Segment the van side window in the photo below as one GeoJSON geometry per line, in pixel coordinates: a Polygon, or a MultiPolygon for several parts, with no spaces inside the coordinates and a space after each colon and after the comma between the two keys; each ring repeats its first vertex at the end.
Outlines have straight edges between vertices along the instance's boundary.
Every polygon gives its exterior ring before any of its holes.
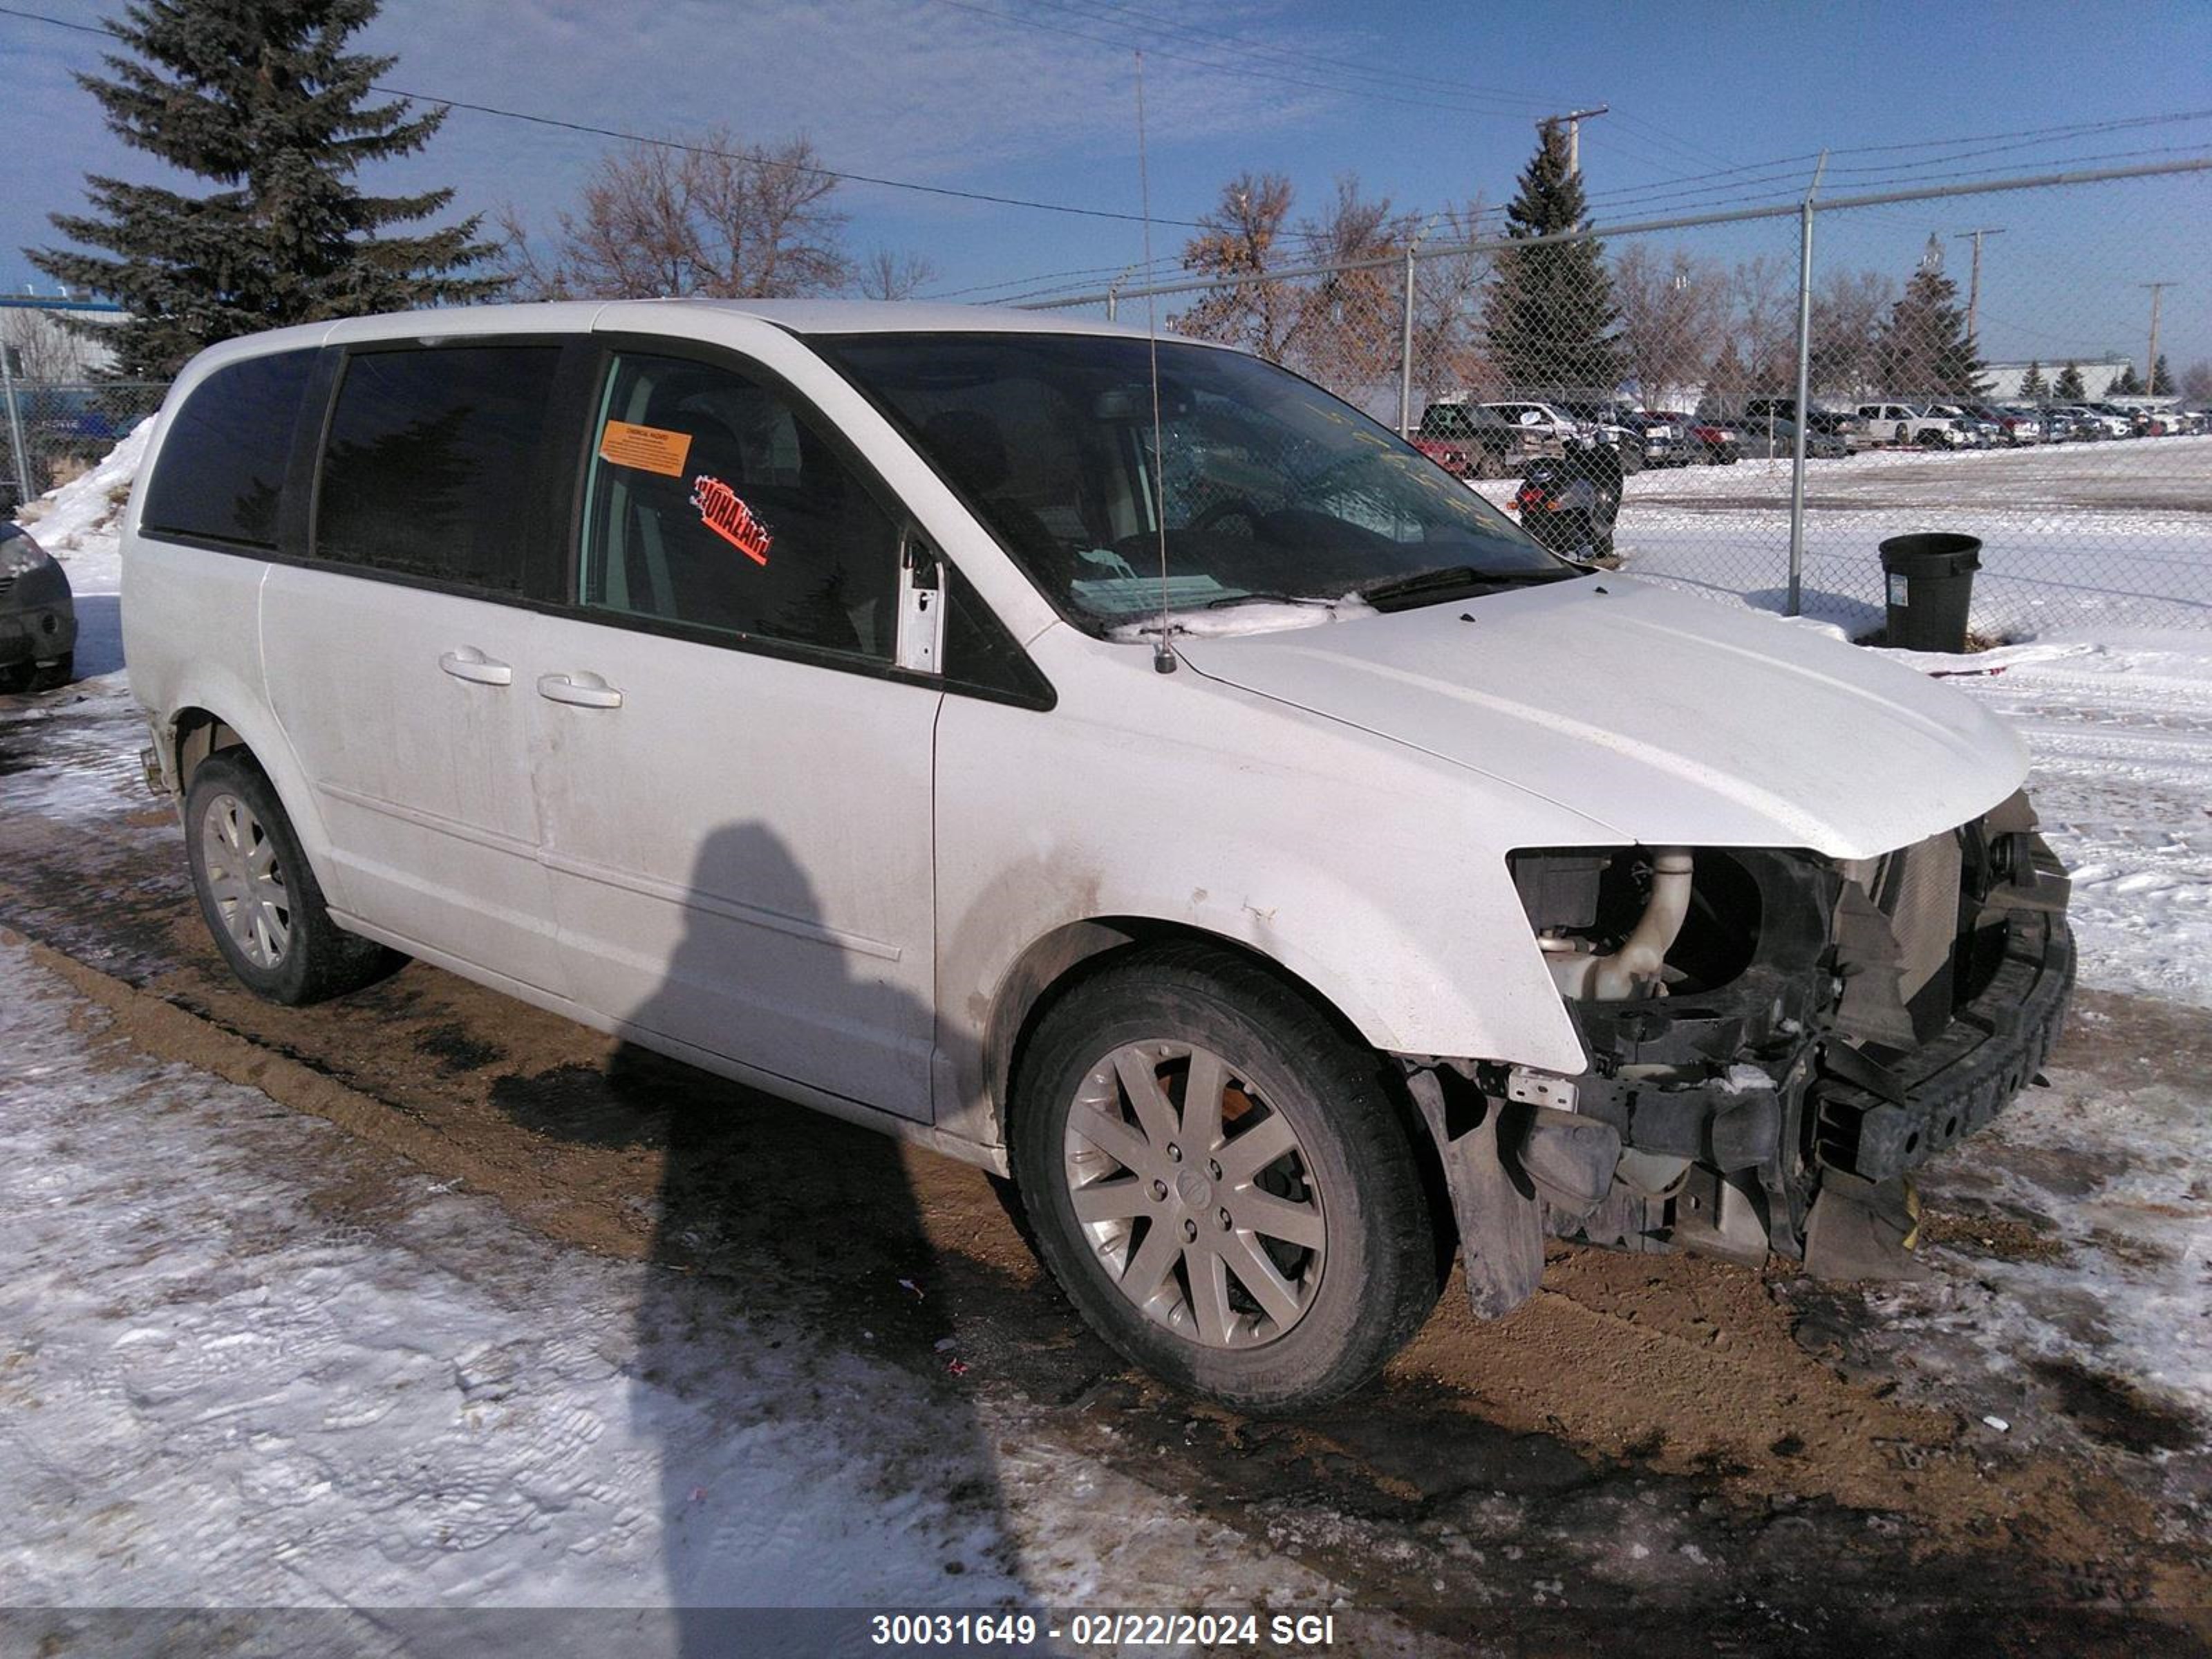
{"type": "Polygon", "coordinates": [[[522,589],[531,493],[560,353],[556,346],[470,346],[352,353],[343,370],[324,457],[317,499],[316,554],[320,558],[500,592],[522,589]]]}
{"type": "Polygon", "coordinates": [[[678,359],[627,354],[617,357],[595,426],[578,591],[586,607],[890,660],[895,647],[898,528],[805,415],[780,393],[730,370],[678,359]]]}
{"type": "Polygon", "coordinates": [[[276,547],[281,495],[298,414],[316,354],[307,349],[255,357],[217,369],[193,389],[168,425],[142,514],[143,527],[151,534],[167,532],[269,550],[276,547]]]}

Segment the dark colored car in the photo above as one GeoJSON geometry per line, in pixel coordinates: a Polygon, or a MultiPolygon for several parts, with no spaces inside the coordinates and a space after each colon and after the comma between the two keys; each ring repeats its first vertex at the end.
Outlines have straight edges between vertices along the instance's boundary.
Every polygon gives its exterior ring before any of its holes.
{"type": "Polygon", "coordinates": [[[67,684],[73,675],[77,624],[70,587],[65,574],[27,532],[13,523],[0,522],[0,692],[39,689],[67,684]]]}
{"type": "Polygon", "coordinates": [[[1562,458],[1540,458],[1530,462],[1512,503],[1525,532],[1547,550],[1580,563],[1617,564],[1613,537],[1623,495],[1623,469],[1614,446],[1590,438],[1571,447],[1562,458]]]}

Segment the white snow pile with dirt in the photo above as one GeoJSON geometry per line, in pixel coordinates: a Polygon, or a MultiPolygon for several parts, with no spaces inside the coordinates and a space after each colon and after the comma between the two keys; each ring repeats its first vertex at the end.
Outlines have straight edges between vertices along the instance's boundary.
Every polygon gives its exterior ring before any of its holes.
{"type": "Polygon", "coordinates": [[[75,595],[119,592],[119,539],[123,515],[156,421],[150,416],[139,422],[95,468],[21,507],[15,520],[30,532],[45,550],[64,565],[75,595]]]}
{"type": "MultiPolygon", "coordinates": [[[[563,1248],[323,1122],[191,1068],[151,1060],[112,1035],[108,1016],[9,941],[0,940],[0,1603],[21,1607],[953,1607],[1137,1604],[1160,1582],[1192,1606],[1328,1606],[1340,1587],[1028,1429],[1022,1409],[853,1352],[854,1330],[694,1321],[679,1275],[563,1248]]],[[[680,1615],[641,1616],[622,1630],[626,1655],[693,1653],[680,1615]]]]}

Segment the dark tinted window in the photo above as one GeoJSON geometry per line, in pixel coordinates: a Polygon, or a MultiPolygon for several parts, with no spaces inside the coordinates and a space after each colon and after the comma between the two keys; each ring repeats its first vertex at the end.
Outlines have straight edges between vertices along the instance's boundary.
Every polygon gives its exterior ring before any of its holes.
{"type": "Polygon", "coordinates": [[[589,607],[888,659],[895,647],[898,528],[805,414],[779,392],[729,370],[678,359],[625,355],[616,362],[601,411],[586,501],[580,595],[589,607]]]}
{"type": "Polygon", "coordinates": [[[1211,609],[1289,596],[1326,601],[1417,574],[1464,569],[1499,584],[1571,578],[1573,571],[1532,543],[1514,522],[1389,430],[1314,386],[1241,352],[1161,342],[1155,419],[1151,349],[1144,337],[949,333],[907,336],[868,333],[815,344],[881,407],[970,506],[1062,614],[1097,631],[1140,624],[1160,608],[1211,609]]]}
{"type": "Polygon", "coordinates": [[[355,354],[344,368],[323,462],[318,499],[318,557],[499,591],[520,590],[538,451],[559,356],[557,347],[472,346],[355,354]]]}
{"type": "Polygon", "coordinates": [[[145,528],[271,549],[276,539],[279,505],[295,422],[316,353],[304,349],[251,359],[221,368],[201,383],[178,411],[163,441],[142,516],[145,528]]]}

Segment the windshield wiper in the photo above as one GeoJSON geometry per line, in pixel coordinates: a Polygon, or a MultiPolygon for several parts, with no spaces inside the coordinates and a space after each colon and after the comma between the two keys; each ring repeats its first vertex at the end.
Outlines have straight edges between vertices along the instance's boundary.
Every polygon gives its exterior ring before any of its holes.
{"type": "Polygon", "coordinates": [[[1381,580],[1356,589],[1361,598],[1378,609],[1388,609],[1393,602],[1414,601],[1431,596],[1440,598],[1472,588],[1504,586],[1547,583],[1582,574],[1565,566],[1505,571],[1483,571],[1469,566],[1454,566],[1381,580]]]}
{"type": "Polygon", "coordinates": [[[1307,594],[1261,591],[1222,595],[1207,600],[1200,608],[1213,609],[1249,603],[1262,602],[1322,606],[1332,606],[1340,601],[1307,594]]]}

